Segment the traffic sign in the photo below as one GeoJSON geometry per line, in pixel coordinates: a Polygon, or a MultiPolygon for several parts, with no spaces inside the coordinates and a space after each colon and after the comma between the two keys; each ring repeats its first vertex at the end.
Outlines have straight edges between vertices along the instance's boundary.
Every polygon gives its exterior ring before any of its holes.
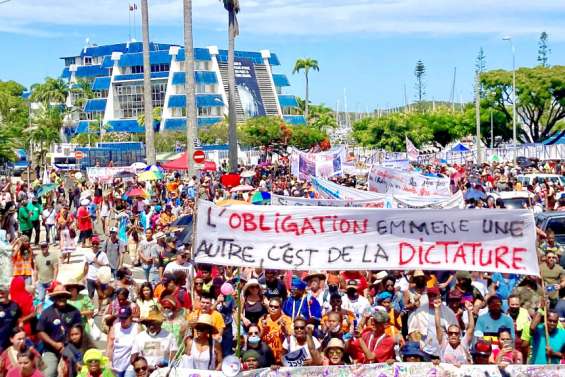
{"type": "Polygon", "coordinates": [[[193,155],[193,159],[195,163],[199,164],[204,162],[205,158],[205,153],[201,150],[196,150],[193,155]]]}
{"type": "Polygon", "coordinates": [[[79,160],[84,158],[85,156],[85,154],[81,151],[75,151],[74,154],[75,158],[79,160]]]}

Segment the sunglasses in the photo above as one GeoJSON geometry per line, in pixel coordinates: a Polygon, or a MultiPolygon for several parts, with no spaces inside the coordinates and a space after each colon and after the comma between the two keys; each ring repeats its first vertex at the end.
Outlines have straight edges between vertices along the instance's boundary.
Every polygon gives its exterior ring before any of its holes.
{"type": "Polygon", "coordinates": [[[204,284],[201,282],[195,282],[194,285],[197,286],[201,286],[204,284]]]}
{"type": "Polygon", "coordinates": [[[447,332],[448,336],[459,336],[460,334],[460,332],[454,331],[449,331],[447,332]]]}
{"type": "Polygon", "coordinates": [[[144,366],[140,367],[134,368],[134,371],[137,372],[145,371],[149,368],[147,366],[144,366]]]}
{"type": "Polygon", "coordinates": [[[295,326],[294,329],[297,330],[304,330],[305,328],[305,326],[295,326]]]}
{"type": "Polygon", "coordinates": [[[273,309],[277,309],[281,307],[278,305],[269,305],[269,308],[273,309]]]}
{"type": "Polygon", "coordinates": [[[338,356],[342,354],[343,352],[340,350],[331,350],[327,352],[329,356],[338,356]]]}

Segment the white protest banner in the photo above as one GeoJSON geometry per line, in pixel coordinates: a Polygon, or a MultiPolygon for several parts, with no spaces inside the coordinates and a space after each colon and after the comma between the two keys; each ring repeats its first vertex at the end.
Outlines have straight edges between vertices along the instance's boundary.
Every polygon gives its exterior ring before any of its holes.
{"type": "Polygon", "coordinates": [[[540,275],[535,244],[535,224],[532,212],[525,210],[493,210],[483,211],[456,209],[446,210],[342,208],[338,211],[332,207],[260,206],[241,206],[219,207],[208,201],[199,201],[195,250],[196,263],[289,270],[460,270],[540,275]]]}
{"type": "Polygon", "coordinates": [[[317,206],[340,207],[362,207],[385,208],[386,202],[385,198],[379,199],[351,200],[316,198],[312,199],[300,197],[294,197],[271,194],[271,205],[300,206],[317,206]]]}
{"type": "Polygon", "coordinates": [[[299,348],[299,349],[292,352],[290,352],[286,354],[282,357],[282,362],[283,366],[288,367],[300,367],[304,365],[304,363],[308,357],[304,348],[299,348]]]}
{"type": "MultiPolygon", "coordinates": [[[[424,363],[416,362],[410,363],[398,362],[390,365],[382,363],[334,366],[284,367],[276,369],[267,368],[252,370],[242,370],[238,376],[245,377],[318,377],[322,376],[327,377],[361,376],[366,377],[484,377],[563,377],[565,366],[561,365],[508,365],[503,370],[497,365],[464,365],[458,366],[442,363],[436,366],[431,363],[424,363]]],[[[151,374],[151,377],[187,377],[226,377],[222,371],[198,370],[179,367],[173,369],[169,372],[169,368],[160,368],[151,374]]]]}
{"type": "Polygon", "coordinates": [[[87,167],[87,175],[89,180],[93,181],[97,180],[101,182],[106,183],[110,182],[117,173],[126,171],[124,172],[136,173],[136,169],[129,166],[122,167],[87,167]]]}
{"type": "Polygon", "coordinates": [[[451,196],[450,181],[448,177],[438,177],[426,176],[418,173],[405,171],[373,165],[369,174],[368,181],[368,187],[369,191],[386,194],[409,194],[421,196],[451,196]]]}
{"type": "Polygon", "coordinates": [[[464,198],[462,192],[458,191],[457,193],[446,199],[446,197],[426,197],[410,195],[394,195],[393,198],[396,208],[441,208],[445,209],[458,208],[464,208],[464,198]]]}
{"type": "Polygon", "coordinates": [[[411,140],[406,136],[405,140],[407,155],[408,160],[413,161],[417,161],[420,153],[411,140]]]}
{"type": "Polygon", "coordinates": [[[314,177],[311,181],[313,189],[322,197],[328,199],[357,200],[375,199],[379,200],[385,199],[385,195],[377,193],[356,189],[351,187],[343,186],[323,178],[314,177]]]}
{"type": "Polygon", "coordinates": [[[343,146],[333,149],[329,151],[314,153],[305,153],[293,147],[290,157],[291,172],[294,176],[302,180],[308,180],[312,177],[324,177],[326,178],[342,174],[342,164],[346,159],[346,150],[343,146]]]}

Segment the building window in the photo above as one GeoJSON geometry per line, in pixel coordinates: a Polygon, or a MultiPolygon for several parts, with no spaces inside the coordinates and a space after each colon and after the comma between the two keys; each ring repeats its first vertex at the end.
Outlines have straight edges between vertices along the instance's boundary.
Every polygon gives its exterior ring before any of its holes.
{"type": "Polygon", "coordinates": [[[195,70],[203,70],[207,71],[210,70],[210,66],[211,66],[209,61],[202,61],[199,60],[195,61],[195,70]]]}
{"type": "Polygon", "coordinates": [[[220,116],[221,114],[221,107],[215,106],[213,107],[199,107],[198,110],[198,116],[204,116],[202,117],[209,116],[220,116]]]}
{"type": "Polygon", "coordinates": [[[66,66],[68,67],[69,66],[73,64],[75,64],[75,58],[73,57],[69,57],[64,59],[65,65],[66,66]]]}
{"type": "Polygon", "coordinates": [[[92,65],[92,57],[85,56],[84,59],[84,65],[92,65]]]}
{"type": "Polygon", "coordinates": [[[131,68],[131,72],[132,74],[143,73],[143,66],[132,66],[131,68]]]}
{"type": "Polygon", "coordinates": [[[169,64],[153,64],[155,65],[151,65],[151,72],[166,72],[170,70],[169,64]]]}
{"type": "MultiPolygon", "coordinates": [[[[136,118],[144,112],[143,83],[135,83],[137,84],[116,85],[116,94],[122,118],[136,118]]],[[[163,107],[164,105],[166,89],[167,85],[166,82],[152,82],[152,107],[163,107]]]]}

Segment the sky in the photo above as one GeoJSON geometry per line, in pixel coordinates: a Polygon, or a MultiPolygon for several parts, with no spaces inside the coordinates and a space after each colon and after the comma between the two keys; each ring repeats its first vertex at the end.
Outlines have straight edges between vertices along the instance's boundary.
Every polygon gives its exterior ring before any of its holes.
{"type": "MultiPolygon", "coordinates": [[[[310,101],[343,110],[346,97],[348,111],[364,111],[404,105],[405,94],[409,103],[415,99],[414,66],[419,59],[426,65],[425,87],[427,100],[449,100],[455,71],[455,101],[470,101],[473,96],[473,80],[475,60],[480,48],[485,50],[487,69],[512,69],[512,50],[509,42],[501,39],[510,35],[516,51],[516,66],[536,66],[539,33],[546,31],[549,35],[550,65],[565,65],[565,1],[555,0],[318,0],[240,0],[241,11],[239,16],[240,34],[236,41],[236,49],[256,51],[267,49],[277,53],[281,64],[273,70],[288,75],[292,86],[286,90],[289,94],[304,95],[304,74],[292,75],[295,59],[306,57],[317,59],[321,70],[310,74],[310,101]]],[[[41,81],[47,76],[59,76],[63,67],[62,56],[77,55],[86,43],[107,44],[127,41],[130,29],[128,0],[11,0],[7,2],[0,1],[0,80],[15,80],[27,86],[41,81]]],[[[196,47],[216,46],[227,48],[227,14],[219,0],[193,0],[194,43],[196,47]]],[[[183,44],[182,0],[149,0],[150,38],[154,42],[183,44]]],[[[140,13],[138,9],[133,37],[141,41],[140,13]]]]}

